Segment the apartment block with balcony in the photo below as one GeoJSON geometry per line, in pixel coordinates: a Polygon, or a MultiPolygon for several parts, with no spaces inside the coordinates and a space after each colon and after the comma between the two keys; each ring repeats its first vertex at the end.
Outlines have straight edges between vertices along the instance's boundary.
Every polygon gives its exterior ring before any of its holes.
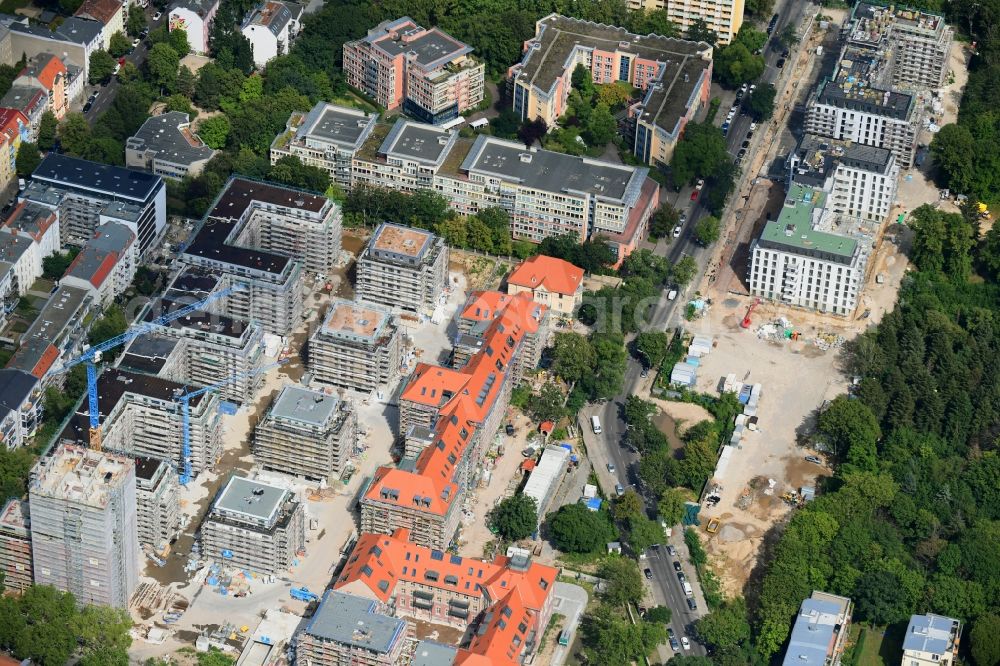
{"type": "Polygon", "coordinates": [[[383,22],[370,30],[364,38],[345,43],[343,49],[343,67],[348,84],[363,91],[388,110],[402,107],[404,112],[423,122],[434,124],[445,122],[478,105],[484,97],[485,65],[471,57],[472,48],[437,28],[425,29],[408,17],[383,22]]]}
{"type": "Polygon", "coordinates": [[[317,167],[329,173],[332,181],[344,189],[350,188],[352,161],[355,154],[374,129],[378,119],[378,114],[369,114],[356,109],[318,102],[308,114],[293,113],[288,122],[285,132],[276,137],[270,148],[270,158],[272,165],[284,156],[296,156],[305,165],[317,167]]]}
{"type": "Polygon", "coordinates": [[[552,14],[537,21],[535,36],[526,42],[522,60],[508,71],[514,112],[523,120],[541,118],[551,127],[567,112],[573,70],[578,64],[589,68],[595,84],[625,81],[644,92],[644,98],[630,109],[632,147],[635,155],[648,164],[669,164],[674,146],[686,125],[709,100],[712,66],[712,48],[709,44],[653,35],[635,35],[622,28],[552,14]]]}
{"type": "Polygon", "coordinates": [[[357,417],[350,403],[334,396],[292,385],[283,388],[263,419],[255,429],[253,449],[256,461],[264,468],[314,480],[335,481],[345,470],[345,465],[356,443],[357,429],[357,417]]]}
{"type": "Polygon", "coordinates": [[[19,593],[24,592],[33,582],[33,569],[30,524],[30,515],[28,502],[20,499],[10,499],[0,512],[0,572],[3,576],[4,589],[19,593]]]}
{"type": "Polygon", "coordinates": [[[903,652],[901,666],[951,666],[957,661],[962,630],[961,620],[928,613],[924,615],[911,615],[903,641],[903,652]]]}
{"type": "Polygon", "coordinates": [[[201,549],[202,555],[235,567],[266,575],[282,575],[293,565],[293,561],[304,552],[305,542],[304,509],[291,491],[240,476],[232,476],[217,496],[200,529],[201,549]]]}
{"type": "Polygon", "coordinates": [[[899,171],[894,155],[887,149],[805,135],[797,147],[787,158],[788,176],[787,188],[797,183],[821,189],[828,195],[827,205],[834,213],[881,222],[887,219],[894,209],[897,195],[899,171]]]}
{"type": "Polygon", "coordinates": [[[400,370],[400,333],[391,313],[385,307],[356,301],[338,300],[333,301],[321,326],[316,329],[309,341],[308,366],[315,382],[368,393],[381,387],[388,388],[394,384],[400,370]]]}
{"type": "Polygon", "coordinates": [[[860,229],[871,229],[834,214],[826,208],[826,192],[794,182],[776,221],[767,222],[761,236],[752,243],[749,282],[751,294],[795,306],[846,316],[855,312],[873,244],[871,233],[861,233],[860,229]]]}
{"type": "Polygon", "coordinates": [[[839,666],[848,636],[853,606],[849,598],[818,591],[814,591],[811,596],[803,601],[792,629],[788,647],[782,662],[783,666],[839,666]]]}
{"type": "Polygon", "coordinates": [[[384,223],[377,228],[357,261],[357,279],[356,292],[359,300],[385,305],[395,309],[430,315],[435,309],[447,285],[449,251],[442,238],[428,231],[384,223]]]}
{"type": "Polygon", "coordinates": [[[137,504],[137,521],[140,546],[150,549],[156,553],[163,553],[168,545],[180,535],[180,524],[179,481],[173,466],[162,460],[145,457],[136,457],[137,504]]]}
{"type": "Polygon", "coordinates": [[[393,617],[385,605],[368,597],[362,597],[327,589],[313,616],[298,635],[296,645],[296,663],[308,666],[339,666],[343,664],[356,664],[360,666],[396,666],[408,662],[407,647],[412,638],[413,628],[406,620],[393,617]]]}

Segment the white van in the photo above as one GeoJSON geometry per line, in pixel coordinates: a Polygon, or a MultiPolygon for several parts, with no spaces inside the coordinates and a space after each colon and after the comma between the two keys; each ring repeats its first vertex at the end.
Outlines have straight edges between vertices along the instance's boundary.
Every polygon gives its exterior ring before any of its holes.
{"type": "Polygon", "coordinates": [[[675,300],[678,294],[677,290],[673,289],[672,289],[668,291],[667,297],[669,301],[671,301],[675,300]]]}
{"type": "Polygon", "coordinates": [[[687,597],[693,597],[693,590],[689,582],[684,581],[682,585],[684,590],[684,592],[687,597]]]}
{"type": "Polygon", "coordinates": [[[594,434],[602,434],[602,429],[599,417],[595,415],[591,417],[591,421],[592,427],[594,434]]]}

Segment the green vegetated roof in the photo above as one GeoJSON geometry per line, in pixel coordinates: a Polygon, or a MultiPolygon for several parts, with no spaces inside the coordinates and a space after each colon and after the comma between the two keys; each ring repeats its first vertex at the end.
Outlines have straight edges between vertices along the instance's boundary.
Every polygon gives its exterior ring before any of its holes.
{"type": "Polygon", "coordinates": [[[847,236],[812,229],[813,211],[825,207],[826,192],[798,183],[793,183],[777,220],[767,223],[760,239],[772,244],[786,246],[795,250],[810,250],[848,257],[853,256],[857,246],[857,241],[847,236]]]}

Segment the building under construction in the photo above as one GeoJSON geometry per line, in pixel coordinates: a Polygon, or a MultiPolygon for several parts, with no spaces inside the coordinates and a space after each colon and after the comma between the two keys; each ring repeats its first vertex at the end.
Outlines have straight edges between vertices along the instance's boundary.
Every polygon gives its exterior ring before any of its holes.
{"type": "Polygon", "coordinates": [[[309,342],[308,366],[315,382],[369,393],[381,386],[391,385],[400,372],[400,335],[390,312],[382,307],[356,301],[334,300],[331,304],[324,322],[315,332],[309,342]]]}
{"type": "Polygon", "coordinates": [[[291,385],[284,387],[255,431],[254,454],[257,462],[267,469],[315,480],[324,479],[330,481],[340,477],[356,440],[356,415],[350,404],[334,396],[300,387],[291,385]]]}
{"type": "Polygon", "coordinates": [[[202,554],[228,565],[267,575],[281,575],[287,571],[305,547],[304,509],[289,490],[239,476],[233,476],[219,493],[200,530],[201,548],[202,554]]]}
{"type": "Polygon", "coordinates": [[[32,551],[35,582],[73,593],[79,604],[107,605],[126,609],[137,584],[139,559],[135,465],[130,458],[76,446],[59,445],[53,454],[39,459],[32,471],[29,486],[32,551]]]}
{"type": "Polygon", "coordinates": [[[412,626],[405,619],[392,617],[386,605],[370,598],[328,590],[312,618],[297,637],[296,662],[310,666],[337,666],[341,664],[358,664],[368,666],[395,666],[401,663],[408,663],[406,648],[412,638],[412,626]]]}
{"type": "Polygon", "coordinates": [[[33,573],[29,511],[28,502],[18,499],[10,499],[0,512],[0,573],[3,577],[3,585],[8,590],[22,592],[33,583],[33,573]]]}
{"type": "MultiPolygon", "coordinates": [[[[99,411],[101,415],[103,449],[131,456],[146,456],[167,462],[177,468],[183,468],[183,414],[178,396],[190,389],[185,385],[152,376],[114,368],[104,371],[98,379],[99,411]]],[[[189,399],[190,470],[196,475],[213,467],[222,450],[222,434],[218,395],[210,392],[189,399]]],[[[66,443],[89,444],[89,422],[87,401],[83,401],[60,437],[66,443]]]]}
{"type": "Polygon", "coordinates": [[[428,231],[384,223],[378,227],[357,261],[357,285],[356,290],[359,299],[384,305],[406,311],[430,315],[447,285],[449,253],[443,239],[428,231]]]}
{"type": "Polygon", "coordinates": [[[138,527],[139,541],[141,546],[150,548],[157,553],[162,553],[167,545],[179,536],[180,521],[179,484],[177,475],[174,469],[164,461],[146,457],[136,457],[138,527]]]}

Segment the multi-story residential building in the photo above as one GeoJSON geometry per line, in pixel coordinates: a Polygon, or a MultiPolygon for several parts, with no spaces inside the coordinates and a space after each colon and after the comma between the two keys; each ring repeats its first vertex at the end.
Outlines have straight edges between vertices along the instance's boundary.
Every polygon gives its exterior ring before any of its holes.
{"type": "MultiPolygon", "coordinates": [[[[6,298],[14,298],[24,296],[35,281],[43,275],[43,259],[59,250],[59,227],[57,214],[47,208],[23,202],[16,205],[14,210],[0,228],[0,293],[6,298]]],[[[0,312],[0,320],[5,319],[5,314],[0,312]]]]}
{"type": "Polygon", "coordinates": [[[64,379],[64,375],[48,376],[49,371],[60,362],[68,360],[78,354],[86,340],[87,329],[83,324],[98,307],[90,291],[66,285],[60,285],[47,301],[33,323],[20,338],[19,345],[6,367],[24,371],[39,379],[59,383],[64,379]]]}
{"type": "Polygon", "coordinates": [[[110,38],[117,32],[125,33],[125,15],[127,11],[127,5],[115,0],[84,0],[75,13],[76,17],[97,21],[103,25],[102,33],[103,49],[110,50],[110,38]]]}
{"type": "Polygon", "coordinates": [[[0,108],[0,189],[4,189],[14,182],[16,175],[16,160],[17,152],[22,142],[29,141],[31,136],[30,124],[26,116],[16,109],[0,108]]]}
{"type": "Polygon", "coordinates": [[[138,539],[141,547],[150,549],[155,553],[162,553],[167,545],[174,541],[180,534],[179,480],[173,466],[162,460],[145,457],[136,457],[136,463],[138,539]]]}
{"type": "Polygon", "coordinates": [[[827,205],[834,213],[881,222],[887,218],[893,210],[897,193],[899,170],[894,155],[886,149],[852,143],[846,143],[805,135],[797,147],[787,158],[788,176],[788,189],[795,182],[823,190],[827,195],[827,205]]]}
{"type": "Polygon", "coordinates": [[[635,35],[622,28],[552,14],[537,21],[535,37],[525,42],[525,52],[521,61],[508,70],[514,109],[519,118],[526,120],[541,118],[551,127],[566,113],[573,72],[577,65],[585,65],[590,71],[594,82],[599,84],[624,81],[644,91],[643,99],[630,109],[632,147],[636,156],[650,165],[669,163],[675,145],[686,125],[709,99],[712,68],[712,46],[703,42],[694,42],[654,35],[635,35]]]}
{"type": "Polygon", "coordinates": [[[899,88],[917,90],[933,90],[943,86],[947,75],[953,31],[946,23],[943,16],[901,5],[883,5],[876,2],[859,2],[854,8],[844,28],[847,43],[888,62],[887,76],[881,83],[899,88]]]}
{"type": "Polygon", "coordinates": [[[901,666],[951,666],[957,661],[962,628],[960,620],[928,613],[924,615],[911,615],[903,641],[903,653],[901,666]]]}
{"type": "Polygon", "coordinates": [[[60,445],[54,452],[39,459],[32,471],[29,486],[32,550],[35,582],[72,593],[80,604],[105,605],[126,609],[138,582],[139,554],[135,467],[132,459],[80,447],[60,445]]]}
{"type": "Polygon", "coordinates": [[[178,30],[185,30],[192,52],[199,55],[207,54],[209,49],[209,36],[212,23],[219,6],[219,0],[176,0],[169,10],[167,23],[169,31],[178,30]]]}
{"type": "Polygon", "coordinates": [[[767,223],[761,235],[751,246],[750,293],[792,305],[846,316],[854,312],[865,276],[868,258],[873,245],[872,237],[861,232],[851,219],[836,215],[826,208],[826,192],[793,182],[777,220],[767,223]]]}
{"type": "Polygon", "coordinates": [[[0,370],[0,445],[9,450],[18,448],[28,443],[28,439],[33,436],[40,421],[44,402],[42,389],[37,377],[18,369],[6,368],[0,370]]]}
{"type": "Polygon", "coordinates": [[[412,637],[412,629],[405,620],[391,617],[385,605],[371,598],[357,596],[332,590],[327,590],[314,614],[305,627],[298,635],[296,646],[296,663],[306,666],[339,666],[343,664],[362,664],[366,666],[397,666],[406,660],[406,647],[412,637]]]}
{"type": "Polygon", "coordinates": [[[848,598],[814,590],[810,598],[803,600],[792,630],[788,647],[783,660],[783,666],[839,666],[848,635],[852,612],[852,601],[848,598]]]}
{"type": "Polygon", "coordinates": [[[400,396],[400,434],[407,437],[407,447],[417,458],[404,460],[399,468],[381,467],[376,473],[362,500],[362,531],[388,534],[401,527],[408,529],[414,542],[433,548],[446,549],[458,526],[464,491],[474,483],[483,459],[502,420],[519,370],[518,358],[526,338],[538,333],[543,324],[547,308],[533,303],[524,295],[515,297],[497,293],[498,301],[505,301],[507,306],[489,316],[480,309],[482,319],[489,322],[479,334],[478,350],[460,370],[418,363],[400,396]]]}
{"type": "Polygon", "coordinates": [[[0,100],[0,108],[16,110],[28,119],[29,132],[28,139],[32,142],[36,141],[41,118],[48,106],[48,97],[46,91],[39,87],[24,85],[12,85],[8,91],[0,100]]]}
{"type": "Polygon", "coordinates": [[[31,545],[29,507],[28,502],[20,499],[10,499],[0,512],[0,572],[3,576],[4,589],[20,593],[25,591],[33,582],[33,565],[31,545]]]}
{"type": "Polygon", "coordinates": [[[674,25],[685,31],[698,21],[704,22],[707,28],[713,31],[718,36],[717,43],[725,45],[734,40],[743,22],[744,14],[744,0],[628,0],[627,4],[630,11],[665,11],[674,25]]]}
{"type": "Polygon", "coordinates": [[[356,292],[359,300],[386,305],[396,309],[429,314],[435,309],[447,286],[447,279],[449,251],[442,238],[428,231],[384,223],[377,228],[357,261],[357,279],[356,292]]]}
{"type": "Polygon", "coordinates": [[[479,626],[453,663],[465,663],[473,655],[490,659],[487,663],[505,666],[529,662],[551,618],[557,569],[536,563],[521,555],[495,557],[492,562],[461,557],[418,545],[404,528],[389,535],[363,533],[333,587],[336,592],[347,593],[393,607],[396,616],[464,629],[479,626]]]}
{"type": "Polygon", "coordinates": [[[389,111],[401,106],[404,112],[423,122],[434,124],[448,121],[478,105],[483,100],[485,65],[471,58],[473,48],[437,28],[425,29],[408,16],[383,22],[369,31],[365,38],[343,44],[343,66],[347,82],[370,96],[389,111]]]}
{"type": "MultiPolygon", "coordinates": [[[[192,387],[153,376],[114,368],[103,371],[98,380],[99,406],[102,428],[102,449],[133,457],[140,456],[165,461],[177,469],[184,469],[183,443],[183,418],[181,404],[176,398],[192,387]]],[[[191,398],[189,424],[191,474],[196,475],[213,468],[222,451],[222,431],[218,396],[213,392],[191,398]]],[[[89,446],[89,422],[87,401],[83,402],[60,436],[62,442],[89,446]]]]}
{"type": "Polygon", "coordinates": [[[883,148],[892,152],[901,168],[908,168],[912,165],[923,115],[922,110],[915,95],[897,91],[880,85],[887,64],[885,60],[872,57],[856,47],[849,45],[843,51],[835,76],[831,79],[822,81],[811,94],[807,106],[805,129],[807,133],[829,138],[883,148]]]}
{"type": "Polygon", "coordinates": [[[517,266],[507,277],[507,293],[511,295],[526,293],[537,303],[543,304],[559,315],[570,317],[574,315],[581,304],[583,285],[583,270],[564,260],[542,255],[536,255],[517,266]]]}
{"type": "Polygon", "coordinates": [[[125,226],[114,222],[109,222],[98,227],[93,237],[74,259],[61,280],[61,284],[89,290],[95,301],[105,308],[110,305],[132,285],[138,266],[138,249],[135,236],[132,230],[125,226]]]}
{"type": "MultiPolygon", "coordinates": [[[[63,41],[62,48],[56,52],[62,54],[64,64],[81,69],[83,79],[87,80],[89,73],[89,61],[92,53],[103,48],[103,25],[97,21],[73,16],[67,18],[58,26],[53,34],[63,41]]],[[[47,40],[49,36],[43,36],[42,40],[47,40]]]]}
{"type": "Polygon", "coordinates": [[[141,169],[163,177],[178,180],[186,176],[198,176],[215,152],[190,130],[190,120],[187,113],[173,111],[156,116],[150,117],[135,134],[127,140],[125,150],[126,166],[130,168],[141,169]]]}
{"type": "Polygon", "coordinates": [[[15,64],[23,55],[27,60],[42,53],[56,53],[68,68],[72,66],[84,72],[84,78],[89,70],[89,56],[93,51],[88,51],[86,42],[81,33],[73,33],[77,21],[86,22],[87,28],[96,23],[97,31],[96,50],[102,47],[101,31],[104,26],[94,21],[69,16],[65,22],[54,30],[42,25],[32,25],[26,17],[8,15],[0,18],[0,57],[4,63],[15,64]]]}
{"type": "Polygon", "coordinates": [[[276,137],[270,148],[270,158],[272,165],[284,156],[296,156],[305,164],[325,170],[336,184],[347,190],[351,185],[352,158],[374,129],[378,119],[378,114],[368,114],[363,111],[322,102],[318,102],[308,114],[293,113],[284,132],[276,137]]]}
{"type": "Polygon", "coordinates": [[[519,351],[512,366],[514,384],[520,383],[526,372],[539,366],[542,351],[548,344],[551,307],[534,300],[532,296],[524,292],[514,295],[507,294],[497,291],[472,291],[457,314],[456,321],[459,334],[456,339],[452,362],[453,367],[461,369],[480,349],[484,336],[488,334],[495,319],[505,317],[521,320],[527,319],[532,322],[523,338],[519,351]],[[462,358],[459,353],[463,346],[472,351],[462,358]]]}
{"type": "Polygon", "coordinates": [[[357,417],[350,403],[334,396],[293,385],[284,387],[261,422],[256,426],[253,449],[256,461],[264,468],[310,479],[332,481],[340,477],[356,442],[357,432],[357,417]]]}
{"type": "Polygon", "coordinates": [[[81,247],[87,244],[100,224],[111,221],[118,222],[130,228],[138,239],[140,256],[145,257],[164,230],[166,223],[166,188],[162,178],[145,172],[103,164],[51,152],[45,158],[32,175],[32,180],[19,197],[59,212],[61,243],[81,247]]]}
{"type": "Polygon", "coordinates": [[[240,285],[242,289],[225,298],[218,311],[235,319],[256,322],[268,333],[286,336],[301,322],[304,263],[315,267],[326,266],[340,254],[340,208],[325,197],[283,187],[234,177],[219,195],[192,241],[180,256],[183,263],[223,276],[224,285],[240,285]]]}
{"type": "Polygon", "coordinates": [[[612,246],[620,263],[644,238],[648,220],[658,201],[658,186],[648,175],[648,168],[621,165],[537,149],[526,149],[523,144],[481,135],[474,140],[457,137],[457,133],[401,119],[389,130],[380,125],[354,158],[353,184],[367,184],[410,192],[432,188],[447,198],[454,211],[469,215],[489,207],[503,207],[510,215],[512,236],[537,243],[551,235],[573,234],[584,240],[600,236],[612,246]]]}
{"type": "Polygon", "coordinates": [[[201,550],[203,556],[223,561],[232,566],[267,575],[278,575],[287,571],[305,548],[304,510],[291,491],[239,476],[232,476],[214,500],[211,510],[200,528],[201,550]]]}
{"type": "Polygon", "coordinates": [[[46,110],[52,111],[58,120],[64,117],[68,109],[70,100],[67,93],[68,79],[67,68],[58,57],[50,53],[41,53],[27,61],[14,83],[22,86],[38,88],[44,91],[47,99],[46,110]]]}
{"type": "Polygon", "coordinates": [[[322,324],[313,334],[309,341],[308,366],[315,382],[363,392],[370,392],[380,387],[390,387],[400,372],[400,333],[389,310],[379,306],[355,301],[333,300],[322,324]]]}
{"type": "Polygon", "coordinates": [[[277,0],[267,0],[248,13],[240,30],[251,44],[255,66],[260,70],[272,59],[287,52],[291,40],[294,36],[291,31],[292,25],[292,13],[286,4],[277,0]]]}

